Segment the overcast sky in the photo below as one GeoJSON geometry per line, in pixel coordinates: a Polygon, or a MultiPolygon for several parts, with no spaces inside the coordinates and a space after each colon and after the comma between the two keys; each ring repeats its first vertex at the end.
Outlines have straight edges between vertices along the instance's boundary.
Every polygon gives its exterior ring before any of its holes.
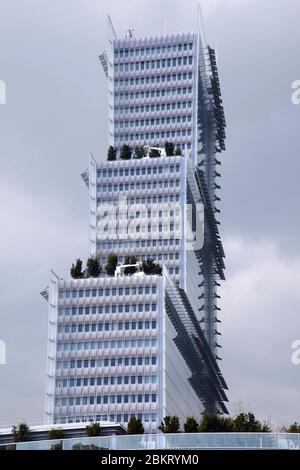
{"type": "MultiPolygon", "coordinates": [[[[6,81],[7,105],[0,105],[1,210],[0,221],[1,232],[0,337],[7,345],[7,366],[0,366],[0,423],[13,423],[23,418],[30,422],[41,422],[43,418],[47,327],[47,305],[38,292],[47,285],[49,268],[53,267],[61,277],[68,275],[70,264],[78,257],[86,258],[88,251],[88,206],[87,191],[79,175],[87,166],[90,150],[100,161],[106,153],[107,135],[106,80],[97,57],[106,46],[106,15],[110,12],[118,37],[124,37],[127,27],[134,27],[136,37],[167,32],[195,31],[196,25],[196,4],[194,0],[35,0],[0,0],[0,80],[6,81]]],[[[299,306],[300,302],[300,245],[299,197],[300,107],[291,103],[291,82],[300,78],[299,55],[300,33],[300,1],[294,0],[202,0],[207,40],[217,50],[220,77],[227,123],[227,151],[222,156],[222,179],[221,228],[227,259],[227,280],[222,289],[222,368],[230,390],[231,409],[253,410],[261,419],[270,419],[275,427],[300,419],[299,395],[300,389],[300,367],[291,363],[291,342],[300,338],[299,306]]]]}

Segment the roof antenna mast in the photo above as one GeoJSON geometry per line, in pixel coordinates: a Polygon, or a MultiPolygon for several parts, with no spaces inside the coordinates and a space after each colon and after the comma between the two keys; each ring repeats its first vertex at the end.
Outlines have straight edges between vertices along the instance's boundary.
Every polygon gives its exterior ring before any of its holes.
{"type": "Polygon", "coordinates": [[[205,47],[207,44],[205,31],[203,17],[202,9],[200,1],[198,0],[197,5],[197,30],[200,36],[201,42],[202,42],[202,46],[205,47]]]}

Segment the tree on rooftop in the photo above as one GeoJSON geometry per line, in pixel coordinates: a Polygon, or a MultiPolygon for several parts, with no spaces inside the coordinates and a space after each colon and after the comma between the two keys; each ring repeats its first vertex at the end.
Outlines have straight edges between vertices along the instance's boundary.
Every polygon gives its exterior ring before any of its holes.
{"type": "Polygon", "coordinates": [[[65,435],[64,430],[62,429],[57,429],[53,428],[48,431],[48,438],[49,440],[56,439],[63,439],[65,435]]]}
{"type": "Polygon", "coordinates": [[[300,433],[300,424],[299,424],[296,422],[292,424],[287,428],[285,426],[283,429],[284,432],[291,433],[300,433]]]}
{"type": "Polygon", "coordinates": [[[198,432],[198,423],[194,417],[187,417],[186,421],[184,424],[184,432],[187,433],[193,433],[198,432]]]}
{"type": "MultiPolygon", "coordinates": [[[[124,263],[125,265],[128,264],[132,265],[136,264],[138,260],[136,256],[126,256],[125,259],[124,263]]],[[[124,274],[128,275],[133,274],[136,272],[136,268],[135,266],[131,266],[124,269],[124,274]]]]}
{"type": "Polygon", "coordinates": [[[174,155],[174,144],[170,142],[166,141],[165,144],[165,148],[166,154],[167,156],[171,156],[174,155]]]}
{"type": "Polygon", "coordinates": [[[112,161],[116,160],[116,156],[117,154],[116,150],[113,146],[109,146],[107,155],[107,159],[108,161],[112,161]]]}
{"type": "Polygon", "coordinates": [[[75,266],[73,263],[70,270],[70,274],[72,278],[77,279],[83,278],[84,277],[84,273],[82,269],[82,260],[78,258],[76,261],[75,266]]]}
{"type": "Polygon", "coordinates": [[[199,432],[230,432],[234,431],[234,424],[232,418],[228,417],[224,417],[217,414],[212,413],[205,411],[202,415],[199,425],[199,432]]]}
{"type": "Polygon", "coordinates": [[[150,158],[156,158],[160,157],[160,154],[158,150],[156,149],[151,149],[149,155],[150,158]]]}
{"type": "Polygon", "coordinates": [[[135,156],[135,158],[140,159],[145,157],[146,155],[145,150],[143,146],[136,146],[134,150],[135,156]]]}
{"type": "Polygon", "coordinates": [[[101,266],[98,258],[90,257],[89,259],[88,257],[87,264],[85,274],[87,278],[91,277],[96,278],[98,278],[100,275],[102,268],[102,266],[101,266]]]}
{"type": "Polygon", "coordinates": [[[120,153],[120,158],[124,160],[127,160],[131,159],[132,154],[132,150],[131,149],[128,145],[125,144],[121,146],[120,153]]]}
{"type": "Polygon", "coordinates": [[[13,426],[12,431],[14,442],[23,442],[27,440],[28,436],[29,428],[25,422],[21,423],[17,426],[13,426]]]}
{"type": "Polygon", "coordinates": [[[101,432],[100,424],[96,422],[95,422],[86,426],[86,433],[88,437],[93,437],[100,436],[101,432]]]}
{"type": "Polygon", "coordinates": [[[158,264],[154,263],[153,259],[148,258],[142,262],[142,268],[145,274],[161,274],[162,270],[161,266],[158,264]]]}
{"type": "Polygon", "coordinates": [[[177,147],[175,151],[175,155],[177,156],[181,156],[182,155],[182,151],[180,147],[177,147]]]}
{"type": "Polygon", "coordinates": [[[105,269],[106,269],[106,273],[110,276],[114,276],[116,268],[118,264],[118,256],[114,253],[109,253],[107,260],[107,263],[105,269]]]}
{"type": "Polygon", "coordinates": [[[237,415],[233,420],[234,426],[234,431],[237,432],[270,432],[271,430],[269,424],[265,422],[261,422],[257,419],[256,419],[254,414],[249,412],[247,413],[242,412],[237,415]]]}
{"type": "Polygon", "coordinates": [[[179,418],[176,416],[165,416],[162,421],[158,429],[164,433],[179,433],[180,431],[180,427],[179,418]]]}
{"type": "Polygon", "coordinates": [[[131,417],[128,423],[127,429],[127,433],[130,434],[144,434],[144,427],[142,422],[141,419],[137,418],[134,416],[132,417],[131,417]]]}

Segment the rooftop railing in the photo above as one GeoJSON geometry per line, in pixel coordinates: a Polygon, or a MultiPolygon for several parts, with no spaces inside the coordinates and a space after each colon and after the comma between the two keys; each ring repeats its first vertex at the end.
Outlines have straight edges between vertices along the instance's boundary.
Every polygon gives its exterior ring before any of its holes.
{"type": "Polygon", "coordinates": [[[248,449],[270,449],[274,450],[279,449],[300,450],[300,433],[180,433],[178,434],[155,434],[133,435],[122,435],[95,437],[88,437],[54,440],[23,442],[12,444],[1,445],[0,450],[55,450],[59,449],[66,450],[132,450],[157,450],[161,449],[186,450],[217,449],[248,449]]]}

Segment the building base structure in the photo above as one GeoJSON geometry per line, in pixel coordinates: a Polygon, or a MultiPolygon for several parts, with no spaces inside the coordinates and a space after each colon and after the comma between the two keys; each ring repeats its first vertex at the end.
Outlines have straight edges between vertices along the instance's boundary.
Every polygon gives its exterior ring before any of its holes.
{"type": "Polygon", "coordinates": [[[56,337],[49,336],[49,347],[45,422],[58,424],[87,421],[112,421],[126,425],[132,416],[141,418],[146,432],[156,432],[162,419],[169,415],[177,415],[182,423],[189,416],[201,417],[209,397],[213,394],[223,412],[227,411],[224,403],[226,396],[223,390],[226,385],[186,295],[173,281],[164,266],[162,275],[148,275],[62,280],[53,274],[50,280],[51,290],[49,294],[49,331],[54,330],[56,337]],[[50,356],[53,342],[56,346],[55,354],[50,356]]]}

